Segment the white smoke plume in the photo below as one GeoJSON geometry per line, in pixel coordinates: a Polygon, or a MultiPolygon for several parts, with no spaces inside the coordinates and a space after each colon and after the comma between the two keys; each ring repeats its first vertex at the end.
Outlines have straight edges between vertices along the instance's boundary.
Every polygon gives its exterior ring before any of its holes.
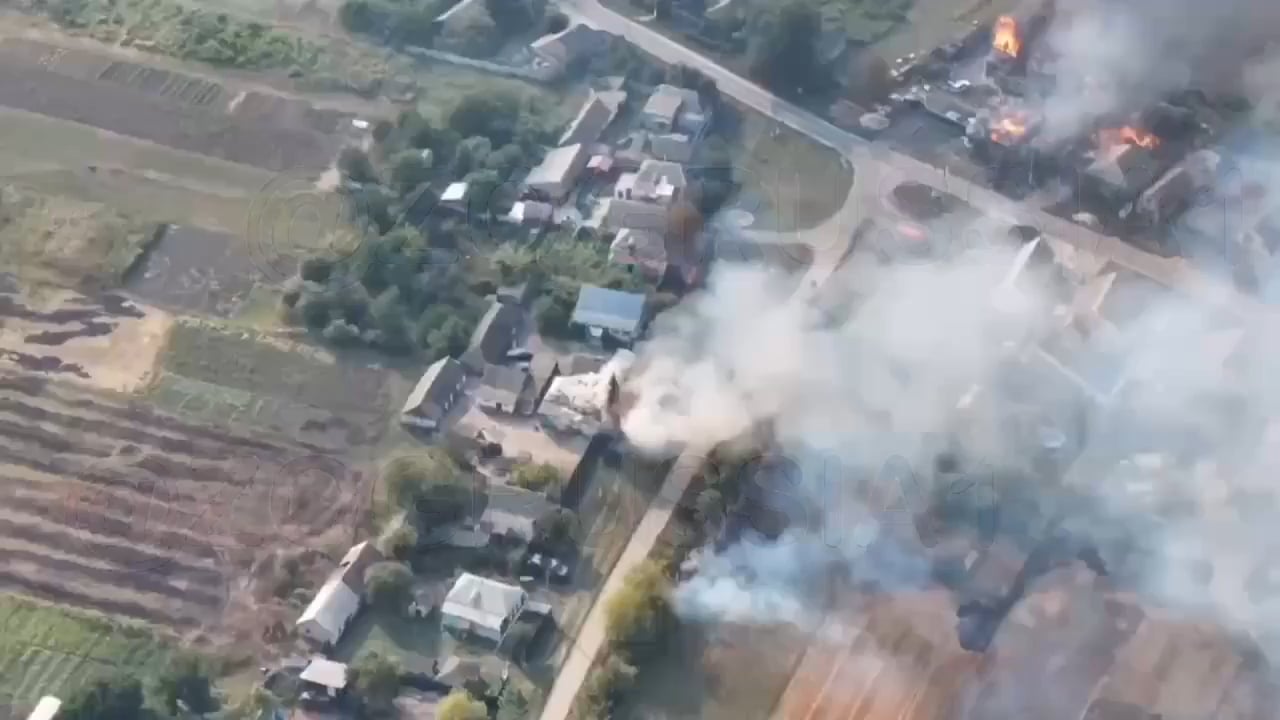
{"type": "Polygon", "coordinates": [[[1045,124],[1043,137],[1054,142],[1087,131],[1091,122],[1109,114],[1136,112],[1169,92],[1195,87],[1212,94],[1232,94],[1242,89],[1247,68],[1280,31],[1280,4],[1269,0],[1225,0],[1207,3],[1199,0],[1077,0],[1056,3],[1056,13],[1043,39],[1046,70],[1055,77],[1056,88],[1044,99],[1045,124]]]}

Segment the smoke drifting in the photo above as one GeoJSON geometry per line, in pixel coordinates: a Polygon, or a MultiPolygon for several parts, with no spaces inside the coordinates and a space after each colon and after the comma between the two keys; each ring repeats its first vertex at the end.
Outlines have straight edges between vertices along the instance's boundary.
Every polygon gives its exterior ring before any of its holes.
{"type": "Polygon", "coordinates": [[[1045,36],[1046,70],[1056,77],[1056,88],[1044,101],[1045,120],[1044,137],[1051,141],[1065,139],[1088,129],[1093,120],[1115,113],[1128,113],[1141,109],[1167,93],[1195,86],[1211,93],[1231,94],[1244,88],[1246,70],[1280,33],[1280,4],[1269,0],[1224,0],[1215,3],[1196,0],[1081,0],[1060,3],[1045,36]]]}

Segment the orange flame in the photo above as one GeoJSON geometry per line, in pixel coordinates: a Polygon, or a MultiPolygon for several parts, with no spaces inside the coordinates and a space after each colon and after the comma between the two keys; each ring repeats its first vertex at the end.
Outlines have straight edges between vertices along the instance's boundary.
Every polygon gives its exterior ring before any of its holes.
{"type": "Polygon", "coordinates": [[[1148,149],[1157,147],[1160,142],[1159,138],[1153,134],[1131,126],[1126,126],[1118,128],[1109,128],[1101,130],[1098,134],[1098,145],[1104,149],[1114,148],[1126,144],[1148,149]]]}
{"type": "Polygon", "coordinates": [[[1029,129],[1029,120],[1026,113],[1018,111],[1007,111],[991,125],[990,136],[993,141],[1007,144],[1018,140],[1025,136],[1029,129]]]}
{"type": "Polygon", "coordinates": [[[1012,16],[1004,15],[998,18],[994,27],[994,35],[992,45],[994,49],[1007,56],[1017,58],[1021,52],[1021,42],[1019,38],[1017,23],[1012,16]]]}

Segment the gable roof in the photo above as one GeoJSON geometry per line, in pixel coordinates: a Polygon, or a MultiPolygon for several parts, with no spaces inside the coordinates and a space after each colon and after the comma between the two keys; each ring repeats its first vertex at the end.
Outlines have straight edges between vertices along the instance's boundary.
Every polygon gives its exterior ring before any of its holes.
{"type": "Polygon", "coordinates": [[[556,34],[543,36],[533,41],[530,46],[533,51],[547,60],[563,65],[599,52],[606,50],[615,36],[608,32],[577,23],[556,34]]]}
{"type": "Polygon", "coordinates": [[[583,286],[579,294],[578,300],[572,315],[572,323],[600,328],[617,332],[634,333],[638,331],[644,319],[646,299],[644,295],[591,286],[583,286]]]}
{"type": "Polygon", "coordinates": [[[702,110],[700,96],[696,90],[676,86],[668,84],[659,84],[654,90],[644,108],[644,113],[673,118],[680,113],[690,113],[701,114],[702,110]]]}
{"type": "Polygon", "coordinates": [[[348,669],[346,665],[320,656],[312,657],[310,662],[302,672],[300,676],[300,680],[336,690],[344,689],[347,683],[348,669]]]}
{"type": "Polygon", "coordinates": [[[307,622],[315,622],[325,630],[331,638],[336,640],[343,630],[348,619],[355,615],[360,605],[360,597],[343,582],[340,575],[334,574],[324,584],[295,623],[301,625],[307,622]]]}
{"type": "Polygon", "coordinates": [[[600,221],[603,226],[610,229],[622,229],[627,228],[651,230],[657,232],[665,232],[668,222],[668,209],[664,206],[642,201],[616,198],[608,198],[601,204],[600,221]]]}
{"type": "Polygon", "coordinates": [[[503,632],[505,620],[525,601],[526,593],[520,588],[464,572],[454,584],[441,607],[442,614],[454,616],[497,632],[503,632]]]}
{"type": "Polygon", "coordinates": [[[358,595],[363,593],[365,571],[372,565],[383,560],[383,556],[376,548],[372,542],[366,540],[351,547],[341,560],[335,573],[345,585],[358,595]]]}
{"type": "Polygon", "coordinates": [[[446,414],[449,398],[465,378],[465,370],[461,364],[447,356],[429,366],[407,399],[401,413],[438,421],[446,414]]]}
{"type": "Polygon", "coordinates": [[[560,184],[574,169],[574,165],[580,160],[584,160],[587,149],[584,144],[579,143],[556,148],[550,151],[545,155],[541,163],[530,172],[525,181],[525,185],[552,184],[560,184]]]}
{"type": "Polygon", "coordinates": [[[609,103],[609,100],[617,98],[606,98],[593,91],[585,102],[577,115],[559,139],[558,145],[562,146],[583,143],[589,144],[597,142],[604,131],[616,117],[620,102],[609,103]]]}
{"type": "Polygon", "coordinates": [[[653,159],[644,161],[636,174],[633,193],[641,196],[654,198],[667,196],[684,189],[687,185],[687,181],[683,167],[679,163],[653,159]],[[663,188],[669,188],[669,192],[663,192],[663,188]]]}
{"type": "Polygon", "coordinates": [[[507,534],[513,532],[531,541],[533,523],[557,507],[539,493],[510,486],[492,487],[479,523],[487,528],[491,534],[507,534]]]}
{"type": "Polygon", "coordinates": [[[52,696],[44,696],[39,701],[36,706],[28,716],[26,720],[53,720],[57,714],[61,706],[62,702],[59,698],[52,696]]]}
{"type": "Polygon", "coordinates": [[[512,348],[513,334],[522,325],[523,315],[517,306],[502,302],[494,301],[479,322],[472,335],[468,349],[464,355],[463,360],[474,373],[482,371],[486,363],[499,363],[505,360],[505,354],[512,348]]]}
{"type": "Polygon", "coordinates": [[[508,408],[514,408],[524,390],[529,378],[528,373],[520,367],[503,365],[487,364],[477,394],[481,400],[500,404],[508,408]]]}

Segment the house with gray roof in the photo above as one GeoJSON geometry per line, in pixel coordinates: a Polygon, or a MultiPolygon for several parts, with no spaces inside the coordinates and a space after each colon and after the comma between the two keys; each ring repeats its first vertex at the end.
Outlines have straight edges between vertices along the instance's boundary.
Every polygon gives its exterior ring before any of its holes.
{"type": "Polygon", "coordinates": [[[552,70],[553,74],[563,74],[572,64],[605,54],[617,37],[608,32],[577,23],[558,33],[543,36],[532,42],[530,48],[541,64],[552,70]]]}
{"type": "Polygon", "coordinates": [[[480,385],[475,392],[476,401],[481,408],[490,412],[510,414],[515,412],[530,383],[530,376],[526,369],[517,366],[490,364],[485,366],[480,385]]]}
{"type": "Polygon", "coordinates": [[[462,356],[462,362],[471,373],[480,374],[484,372],[487,363],[504,363],[506,354],[514,345],[523,321],[523,314],[518,305],[497,301],[493,301],[473,332],[467,351],[462,356]]]}
{"type": "Polygon", "coordinates": [[[525,180],[525,188],[556,202],[561,202],[568,196],[585,167],[590,155],[588,145],[580,143],[557,148],[547,153],[540,164],[531,171],[525,180]]]}
{"type": "Polygon", "coordinates": [[[558,145],[563,146],[578,144],[591,144],[596,142],[617,116],[619,109],[626,98],[626,93],[622,91],[611,91],[600,93],[592,91],[576,116],[559,139],[558,145]]]}
{"type": "Polygon", "coordinates": [[[401,424],[428,430],[437,430],[448,412],[462,395],[466,374],[462,364],[446,356],[429,366],[405,402],[401,414],[401,424]]]}
{"type": "Polygon", "coordinates": [[[656,87],[642,110],[642,122],[645,127],[653,132],[666,133],[677,131],[686,133],[694,137],[701,137],[710,122],[710,115],[703,107],[697,90],[662,83],[656,87]]]}
{"type": "Polygon", "coordinates": [[[582,287],[570,321],[572,325],[583,327],[592,338],[600,340],[606,333],[621,344],[630,345],[641,333],[645,321],[646,299],[643,294],[620,291],[588,285],[582,287]]]}
{"type": "Polygon", "coordinates": [[[500,485],[491,488],[488,495],[487,502],[479,523],[480,527],[491,535],[518,540],[527,543],[533,540],[535,533],[534,527],[537,520],[545,516],[557,507],[542,494],[517,487],[500,485]]]}

